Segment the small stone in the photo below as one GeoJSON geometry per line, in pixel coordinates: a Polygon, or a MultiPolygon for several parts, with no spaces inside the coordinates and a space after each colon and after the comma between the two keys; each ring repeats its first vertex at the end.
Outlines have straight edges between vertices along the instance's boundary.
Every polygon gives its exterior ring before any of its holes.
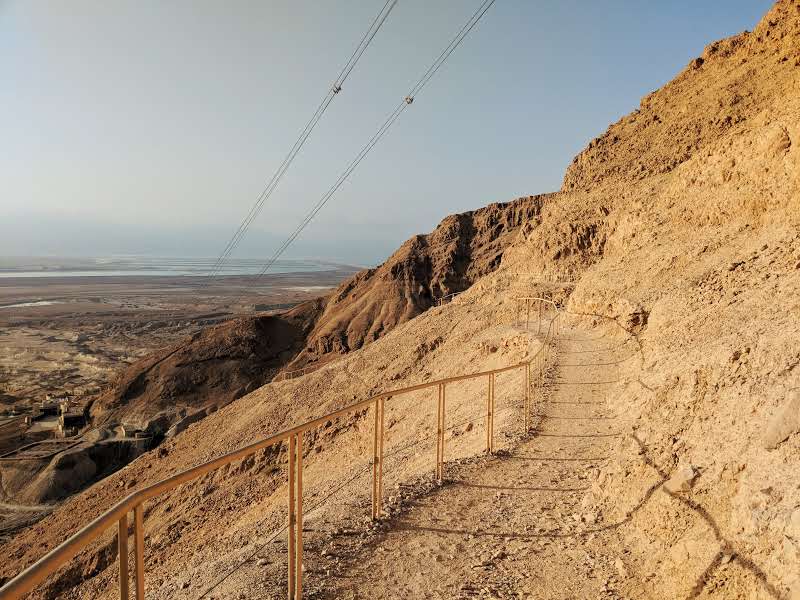
{"type": "Polygon", "coordinates": [[[668,481],[664,483],[664,487],[668,492],[675,493],[690,491],[698,474],[694,467],[690,465],[679,469],[675,471],[668,481]]]}
{"type": "Polygon", "coordinates": [[[614,564],[616,570],[620,578],[624,579],[628,577],[628,574],[624,564],[621,559],[617,559],[614,564]]]}
{"type": "Polygon", "coordinates": [[[784,534],[796,541],[800,541],[800,508],[795,508],[791,514],[787,516],[786,521],[786,528],[785,526],[784,534]]]}

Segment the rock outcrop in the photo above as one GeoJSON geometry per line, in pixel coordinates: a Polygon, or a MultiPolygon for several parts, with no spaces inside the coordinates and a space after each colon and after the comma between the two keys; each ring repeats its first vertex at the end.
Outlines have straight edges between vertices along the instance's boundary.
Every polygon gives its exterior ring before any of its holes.
{"type": "Polygon", "coordinates": [[[411,238],[380,266],[357,273],[328,296],[304,303],[281,315],[249,317],[209,327],[185,341],[155,352],[125,369],[91,408],[96,423],[116,421],[142,425],[156,414],[172,411],[178,421],[180,409],[200,410],[224,405],[268,382],[281,368],[299,368],[310,362],[323,363],[370,343],[433,306],[442,296],[466,290],[474,281],[498,268],[505,250],[515,241],[523,225],[534,223],[546,197],[522,198],[445,218],[432,233],[411,238]]]}
{"type": "Polygon", "coordinates": [[[340,286],[326,299],[324,307],[308,336],[304,350],[293,362],[293,366],[302,366],[311,361],[323,361],[362,347],[433,306],[440,298],[467,289],[479,278],[494,271],[500,264],[505,251],[516,239],[524,224],[529,226],[537,220],[546,196],[519,198],[513,202],[492,204],[484,208],[446,217],[432,233],[411,238],[380,266],[360,272],[340,286]]]}

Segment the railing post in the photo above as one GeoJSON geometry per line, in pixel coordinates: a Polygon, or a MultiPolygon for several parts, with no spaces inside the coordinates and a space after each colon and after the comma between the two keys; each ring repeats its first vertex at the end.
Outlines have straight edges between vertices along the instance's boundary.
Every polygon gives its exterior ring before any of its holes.
{"type": "Polygon", "coordinates": [[[529,330],[530,312],[530,299],[526,297],[526,325],[525,327],[526,331],[529,330]]]}
{"type": "Polygon", "coordinates": [[[384,431],[384,397],[376,399],[374,406],[374,411],[375,415],[374,420],[373,443],[373,476],[372,499],[372,519],[378,519],[382,514],[382,487],[383,463],[384,431]]]}
{"type": "Polygon", "coordinates": [[[492,381],[491,396],[491,419],[490,442],[490,452],[493,453],[494,451],[494,431],[495,409],[495,389],[496,377],[493,372],[491,376],[492,381]]]}
{"type": "Polygon", "coordinates": [[[544,346],[540,349],[538,364],[538,375],[537,373],[538,381],[538,385],[541,394],[541,389],[543,386],[543,374],[545,358],[545,351],[544,346]]]}
{"type": "Polygon", "coordinates": [[[134,507],[134,529],[135,551],[135,569],[136,591],[136,600],[144,600],[145,595],[144,586],[144,542],[143,519],[143,508],[141,503],[134,507]]]}
{"type": "Polygon", "coordinates": [[[438,391],[437,429],[437,449],[436,472],[436,477],[439,482],[443,479],[444,449],[445,442],[444,438],[445,428],[445,384],[438,384],[438,391]]]}
{"type": "Polygon", "coordinates": [[[538,318],[537,331],[537,335],[540,334],[541,330],[541,324],[543,307],[543,303],[540,299],[538,302],[538,318]]]}
{"type": "Polygon", "coordinates": [[[487,421],[486,432],[487,436],[486,443],[486,450],[487,454],[492,454],[493,450],[494,428],[494,394],[495,374],[491,372],[488,376],[487,412],[487,421]]]}
{"type": "Polygon", "coordinates": [[[295,435],[289,435],[288,442],[288,459],[287,480],[288,486],[288,512],[287,543],[287,574],[288,600],[295,600],[295,556],[295,542],[296,538],[295,531],[296,522],[295,513],[295,456],[296,452],[295,447],[295,435]]]}
{"type": "Polygon", "coordinates": [[[296,501],[296,537],[295,550],[296,556],[295,560],[296,594],[297,599],[302,598],[303,575],[303,433],[301,430],[296,437],[296,476],[297,480],[296,501]]]}
{"type": "Polygon", "coordinates": [[[379,399],[375,399],[373,406],[374,415],[373,436],[372,471],[372,519],[375,520],[379,518],[378,507],[378,502],[379,450],[380,424],[380,406],[379,399]]]}
{"type": "Polygon", "coordinates": [[[383,465],[384,460],[384,434],[385,412],[385,398],[381,397],[379,400],[380,418],[379,444],[378,457],[378,483],[377,488],[378,496],[378,517],[382,516],[383,465]]]}
{"type": "Polygon", "coordinates": [[[531,368],[530,361],[525,366],[525,375],[524,408],[524,427],[526,433],[530,431],[530,422],[531,404],[530,400],[531,384],[531,376],[530,372],[531,368]]]}
{"type": "Polygon", "coordinates": [[[119,586],[120,600],[129,600],[129,580],[128,557],[128,515],[127,513],[118,521],[118,543],[119,565],[119,586]]]}

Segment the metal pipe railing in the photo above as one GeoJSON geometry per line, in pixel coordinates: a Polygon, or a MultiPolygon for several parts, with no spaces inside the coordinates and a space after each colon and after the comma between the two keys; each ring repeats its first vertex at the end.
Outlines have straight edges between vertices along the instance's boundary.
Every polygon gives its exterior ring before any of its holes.
{"type": "Polygon", "coordinates": [[[128,541],[130,512],[134,512],[134,575],[136,600],[144,600],[145,581],[144,560],[144,503],[187,482],[274,445],[286,442],[288,446],[288,596],[290,600],[298,599],[302,596],[303,459],[303,433],[324,425],[327,421],[373,407],[374,413],[373,454],[372,517],[377,520],[382,514],[383,447],[384,441],[384,401],[403,395],[436,387],[438,391],[436,476],[439,481],[444,478],[446,415],[446,384],[486,377],[488,382],[486,412],[486,453],[494,453],[495,379],[497,374],[523,368],[525,373],[524,424],[526,431],[530,431],[531,389],[543,387],[547,361],[551,351],[550,344],[558,332],[560,311],[555,302],[542,298],[527,298],[551,305],[557,310],[548,327],[543,345],[530,360],[495,369],[455,376],[387,391],[321,416],[174,475],[130,494],[8,582],[0,590],[0,600],[17,600],[33,589],[111,527],[116,525],[118,533],[119,589],[121,600],[129,600],[128,541]]]}
{"type": "Polygon", "coordinates": [[[463,293],[463,291],[458,291],[460,292],[456,292],[448,294],[439,298],[436,303],[436,306],[442,306],[449,303],[453,301],[454,298],[463,293]]]}
{"type": "Polygon", "coordinates": [[[541,328],[545,306],[549,305],[553,307],[557,314],[560,309],[557,303],[551,299],[533,296],[514,297],[516,304],[516,322],[522,324],[521,314],[522,304],[524,301],[525,309],[525,329],[530,330],[530,315],[533,303],[538,307],[537,335],[541,333],[541,328]]]}

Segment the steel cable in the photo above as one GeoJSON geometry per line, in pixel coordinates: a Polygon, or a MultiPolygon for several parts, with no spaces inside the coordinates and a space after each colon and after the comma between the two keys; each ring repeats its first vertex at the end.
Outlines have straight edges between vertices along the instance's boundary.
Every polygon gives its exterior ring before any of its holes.
{"type": "Polygon", "coordinates": [[[299,135],[294,144],[229,241],[216,261],[200,288],[208,287],[215,276],[219,274],[233,251],[241,241],[250,225],[260,213],[266,201],[272,194],[331,103],[336,96],[362,56],[388,17],[398,0],[386,0],[381,10],[372,22],[329,90],[299,135]]]}
{"type": "MultiPolygon", "coordinates": [[[[300,223],[284,241],[251,282],[244,288],[250,288],[262,277],[267,273],[285,251],[327,203],[349,177],[366,156],[396,121],[405,109],[413,103],[415,95],[419,93],[438,71],[444,63],[477,24],[496,0],[485,0],[478,8],[444,49],[423,75],[412,87],[407,95],[394,110],[390,113],[372,137],[361,149],[356,156],[348,165],[336,181],[307,214],[300,223]]],[[[240,295],[231,301],[236,304],[244,296],[240,295]]]]}

